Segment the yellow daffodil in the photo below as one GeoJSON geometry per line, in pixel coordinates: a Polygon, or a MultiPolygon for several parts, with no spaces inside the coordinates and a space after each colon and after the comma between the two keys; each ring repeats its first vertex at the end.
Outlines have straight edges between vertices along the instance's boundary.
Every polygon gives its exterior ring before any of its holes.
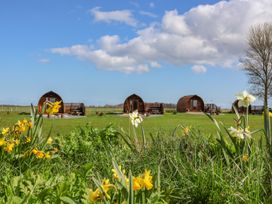
{"type": "Polygon", "coordinates": [[[5,139],[4,138],[0,138],[0,146],[4,146],[6,143],[5,139]]]}
{"type": "Polygon", "coordinates": [[[48,102],[46,103],[48,106],[47,110],[46,108],[46,113],[50,115],[52,115],[59,112],[59,110],[61,107],[61,105],[60,105],[62,101],[57,101],[53,103],[52,102],[48,102]]]}
{"type": "Polygon", "coordinates": [[[36,153],[36,157],[39,158],[44,158],[45,154],[41,151],[39,151],[36,153]]]}
{"type": "Polygon", "coordinates": [[[52,144],[53,140],[50,136],[47,140],[47,144],[52,144]]]}
{"type": "Polygon", "coordinates": [[[2,135],[4,135],[4,136],[8,134],[10,132],[10,128],[6,127],[8,128],[3,128],[2,131],[2,135]]]}
{"type": "Polygon", "coordinates": [[[101,191],[100,193],[99,189],[97,189],[94,191],[91,189],[90,188],[89,195],[89,199],[91,202],[95,202],[99,200],[100,198],[101,200],[101,191]]]}
{"type": "Polygon", "coordinates": [[[26,127],[27,129],[26,124],[24,121],[18,121],[17,123],[19,132],[21,132],[21,133],[25,131],[26,131],[26,127]]]}
{"type": "Polygon", "coordinates": [[[33,127],[33,123],[30,121],[28,121],[28,127],[31,128],[33,127]]]}
{"type": "Polygon", "coordinates": [[[119,177],[115,169],[112,169],[113,177],[115,179],[119,179],[119,177]]]}
{"type": "Polygon", "coordinates": [[[36,157],[37,158],[41,159],[45,157],[45,153],[44,152],[39,150],[35,148],[35,149],[32,150],[32,152],[36,157]]]}
{"type": "Polygon", "coordinates": [[[108,194],[108,190],[109,191],[112,186],[113,188],[113,184],[110,184],[110,183],[109,179],[103,179],[101,187],[102,187],[103,191],[103,194],[99,189],[98,187],[94,192],[92,189],[90,189],[89,194],[89,199],[91,202],[95,202],[101,199],[102,199],[103,196],[105,196],[107,200],[111,199],[110,195],[108,194]]]}
{"type": "Polygon", "coordinates": [[[20,140],[17,139],[13,142],[17,145],[21,144],[20,143],[20,140]]]}
{"type": "Polygon", "coordinates": [[[110,184],[109,179],[103,179],[102,184],[102,188],[104,192],[107,199],[110,199],[110,195],[108,193],[109,189],[114,186],[112,185],[114,184],[110,184]]]}
{"type": "Polygon", "coordinates": [[[143,187],[141,185],[143,181],[142,182],[142,178],[138,177],[134,177],[133,180],[133,190],[136,190],[134,191],[139,190],[143,187]]]}
{"type": "Polygon", "coordinates": [[[24,119],[22,121],[23,124],[28,125],[28,120],[24,119]]]}
{"type": "Polygon", "coordinates": [[[31,141],[31,137],[29,136],[27,137],[26,138],[25,142],[28,143],[32,142],[31,141]]]}
{"type": "Polygon", "coordinates": [[[44,154],[44,156],[46,159],[50,159],[51,157],[50,153],[48,152],[44,154]]]}
{"type": "Polygon", "coordinates": [[[148,191],[149,190],[153,188],[152,180],[151,171],[149,170],[145,170],[142,180],[142,184],[144,188],[145,187],[148,191]]]}
{"type": "MultiPolygon", "coordinates": [[[[119,179],[119,177],[117,171],[114,169],[112,169],[113,177],[115,179],[119,179]]],[[[120,164],[119,167],[118,165],[120,172],[121,170],[124,175],[125,175],[125,170],[122,170],[122,168],[120,164]]]]}
{"type": "Polygon", "coordinates": [[[38,151],[36,148],[32,150],[32,153],[36,155],[38,151]]]}
{"type": "Polygon", "coordinates": [[[255,101],[257,99],[252,95],[247,92],[248,91],[243,91],[243,92],[237,95],[238,102],[238,106],[241,107],[247,107],[255,101]]]}
{"type": "Polygon", "coordinates": [[[6,152],[11,153],[15,145],[14,143],[9,143],[4,149],[6,152]]]}

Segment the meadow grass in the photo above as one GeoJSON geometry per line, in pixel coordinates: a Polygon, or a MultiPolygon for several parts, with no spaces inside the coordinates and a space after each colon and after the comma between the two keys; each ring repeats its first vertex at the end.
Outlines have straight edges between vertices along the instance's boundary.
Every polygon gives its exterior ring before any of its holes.
{"type": "MultiPolygon", "coordinates": [[[[87,108],[86,113],[86,117],[71,119],[45,119],[44,124],[44,133],[48,133],[52,127],[52,135],[65,135],[71,132],[74,128],[88,124],[94,127],[103,128],[111,123],[115,128],[123,128],[124,130],[128,130],[130,124],[128,120],[128,116],[121,115],[117,113],[122,113],[122,110],[117,108],[87,108]],[[104,114],[101,116],[96,115],[96,112],[101,112],[104,114]]],[[[172,132],[178,125],[191,126],[197,129],[206,134],[216,134],[216,128],[207,117],[206,115],[201,115],[181,113],[176,114],[170,113],[166,113],[163,115],[157,115],[146,117],[143,124],[145,126],[145,130],[146,134],[153,133],[160,131],[168,133],[172,132]]],[[[31,116],[26,114],[27,109],[24,107],[20,107],[15,111],[10,112],[4,111],[0,112],[0,128],[12,125],[20,119],[28,118],[31,116]],[[23,112],[24,114],[20,114],[23,112]]],[[[263,128],[263,117],[259,115],[250,115],[250,125],[251,129],[259,129],[263,128]]],[[[233,125],[233,120],[236,116],[234,114],[225,113],[214,117],[219,121],[223,122],[227,127],[233,125]]]]}
{"type": "MultiPolygon", "coordinates": [[[[244,140],[235,135],[230,135],[229,131],[223,128],[218,133],[222,136],[216,135],[215,124],[206,115],[174,114],[168,113],[164,115],[145,118],[138,128],[132,126],[128,117],[113,114],[97,116],[93,110],[89,109],[86,117],[78,119],[44,119],[39,115],[32,114],[31,120],[17,120],[30,117],[26,115],[21,115],[17,112],[1,113],[1,126],[5,127],[13,125],[10,129],[3,129],[1,135],[0,160],[2,164],[0,170],[0,203],[83,203],[87,204],[96,203],[140,204],[213,203],[271,203],[271,161],[266,155],[266,150],[257,136],[255,141],[249,136],[244,140]],[[53,129],[52,138],[47,137],[47,133],[52,125],[53,129]],[[171,134],[179,124],[186,126],[171,134]],[[159,134],[153,134],[148,137],[144,135],[155,132],[159,134]],[[125,131],[120,131],[119,127],[124,127],[125,131]],[[115,127],[107,126],[111,122],[115,127]],[[186,131],[187,126],[193,126],[186,131]],[[214,135],[213,140],[208,136],[214,135]],[[92,123],[85,127],[86,123],[92,123]],[[142,127],[145,133],[141,132],[142,127]]],[[[216,121],[222,121],[226,127],[246,128],[242,123],[237,127],[237,122],[233,121],[235,114],[223,114],[215,117],[216,121]]],[[[251,131],[262,127],[262,116],[250,116],[251,131]]],[[[108,108],[105,112],[112,112],[108,108]]],[[[240,117],[241,121],[245,117],[240,117]]]]}

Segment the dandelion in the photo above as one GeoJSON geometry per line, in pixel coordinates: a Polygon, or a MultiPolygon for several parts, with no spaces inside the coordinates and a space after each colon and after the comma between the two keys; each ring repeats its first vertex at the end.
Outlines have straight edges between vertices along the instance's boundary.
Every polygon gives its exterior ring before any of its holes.
{"type": "Polygon", "coordinates": [[[252,95],[247,92],[248,91],[243,91],[243,92],[237,95],[237,99],[239,100],[238,105],[240,107],[247,107],[255,101],[257,99],[252,95]]]}
{"type": "Polygon", "coordinates": [[[10,130],[10,128],[6,127],[8,128],[3,128],[2,131],[2,135],[4,135],[4,136],[8,134],[9,134],[10,130]]]}
{"type": "Polygon", "coordinates": [[[135,112],[129,114],[129,115],[132,125],[136,127],[137,128],[139,124],[143,121],[142,117],[140,116],[137,110],[133,111],[135,112]]]}

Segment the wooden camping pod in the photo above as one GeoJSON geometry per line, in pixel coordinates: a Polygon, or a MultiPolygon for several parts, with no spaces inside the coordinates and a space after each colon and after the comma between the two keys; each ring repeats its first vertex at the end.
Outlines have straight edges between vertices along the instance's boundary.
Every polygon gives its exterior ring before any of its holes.
{"type": "Polygon", "coordinates": [[[164,107],[163,103],[145,103],[145,112],[149,114],[164,114],[164,107]]]}
{"type": "Polygon", "coordinates": [[[177,112],[203,112],[204,110],[204,102],[201,97],[200,97],[196,95],[187,95],[189,96],[184,96],[180,98],[177,104],[177,112]]]}
{"type": "Polygon", "coordinates": [[[77,115],[84,116],[85,114],[85,107],[84,103],[65,103],[64,106],[64,113],[66,113],[72,115],[77,115]]]}
{"type": "Polygon", "coordinates": [[[143,100],[142,99],[142,98],[135,94],[133,94],[126,98],[126,99],[123,106],[123,112],[126,113],[131,113],[136,110],[138,110],[138,112],[142,114],[145,113],[145,105],[143,100]]]}
{"type": "Polygon", "coordinates": [[[42,111],[42,110],[44,103],[49,101],[52,102],[61,101],[61,108],[59,109],[59,113],[64,113],[64,104],[62,98],[56,93],[52,91],[46,93],[39,99],[38,106],[38,110],[40,114],[42,111]]]}
{"type": "Polygon", "coordinates": [[[204,108],[204,112],[207,113],[212,114],[210,115],[214,114],[218,115],[221,111],[221,108],[215,104],[209,103],[207,104],[205,104],[204,108]]]}

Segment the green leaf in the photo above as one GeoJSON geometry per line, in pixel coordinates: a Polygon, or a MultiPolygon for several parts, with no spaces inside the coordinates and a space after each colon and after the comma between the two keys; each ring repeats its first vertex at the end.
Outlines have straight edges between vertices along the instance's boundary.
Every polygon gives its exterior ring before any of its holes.
{"type": "Polygon", "coordinates": [[[128,204],[133,204],[134,202],[134,197],[133,192],[134,194],[133,189],[133,179],[131,171],[129,171],[129,189],[128,200],[128,204]]]}
{"type": "Polygon", "coordinates": [[[76,202],[75,202],[70,198],[65,196],[61,196],[63,197],[59,197],[61,198],[59,199],[65,203],[72,204],[76,204],[76,202]]]}

